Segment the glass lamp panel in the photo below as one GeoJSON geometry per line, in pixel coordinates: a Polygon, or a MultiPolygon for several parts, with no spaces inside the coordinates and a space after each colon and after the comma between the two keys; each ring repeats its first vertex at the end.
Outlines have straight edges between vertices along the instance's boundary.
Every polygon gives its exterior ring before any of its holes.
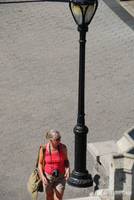
{"type": "Polygon", "coordinates": [[[83,16],[82,11],[79,5],[72,3],[71,4],[71,10],[75,20],[78,25],[81,25],[83,22],[83,16]]]}
{"type": "Polygon", "coordinates": [[[85,24],[88,24],[90,21],[94,13],[95,9],[95,4],[93,5],[89,5],[86,11],[85,16],[85,24]]]}

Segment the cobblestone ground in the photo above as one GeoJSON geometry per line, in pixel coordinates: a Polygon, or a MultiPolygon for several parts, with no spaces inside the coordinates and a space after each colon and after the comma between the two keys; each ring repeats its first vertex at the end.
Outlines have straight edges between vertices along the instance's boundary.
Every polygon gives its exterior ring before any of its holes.
{"type": "MultiPolygon", "coordinates": [[[[26,183],[29,175],[34,165],[38,148],[43,141],[44,133],[47,129],[54,128],[60,130],[63,135],[63,142],[67,144],[72,168],[74,160],[73,151],[74,141],[73,128],[76,122],[77,106],[78,60],[79,37],[76,26],[73,20],[67,4],[54,2],[42,2],[44,3],[10,4],[0,5],[0,155],[0,200],[23,200],[30,199],[26,189],[26,183]]],[[[97,12],[90,26],[87,36],[86,67],[86,123],[89,128],[88,141],[99,141],[111,139],[119,139],[124,131],[132,126],[134,121],[134,106],[133,102],[134,98],[134,62],[133,58],[134,52],[134,31],[123,21],[105,4],[101,1],[97,12]]],[[[93,188],[87,189],[78,189],[67,186],[65,193],[65,199],[83,196],[87,196],[93,188]]],[[[90,155],[87,156],[87,169],[92,171],[92,160],[90,155]]],[[[43,199],[43,195],[39,195],[39,199],[43,199]]]]}

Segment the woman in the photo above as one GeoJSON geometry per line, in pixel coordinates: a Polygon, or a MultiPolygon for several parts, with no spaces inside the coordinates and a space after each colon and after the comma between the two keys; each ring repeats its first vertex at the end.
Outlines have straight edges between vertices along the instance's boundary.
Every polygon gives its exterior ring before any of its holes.
{"type": "Polygon", "coordinates": [[[48,139],[48,143],[45,146],[45,152],[43,155],[43,149],[40,149],[39,163],[38,166],[40,174],[43,184],[44,191],[46,192],[46,200],[62,200],[63,195],[65,187],[66,180],[69,178],[70,169],[69,166],[69,162],[67,153],[67,149],[65,145],[60,142],[61,140],[61,136],[58,130],[51,130],[50,131],[46,133],[46,139],[48,139]],[[42,163],[44,162],[45,164],[42,163]]]}

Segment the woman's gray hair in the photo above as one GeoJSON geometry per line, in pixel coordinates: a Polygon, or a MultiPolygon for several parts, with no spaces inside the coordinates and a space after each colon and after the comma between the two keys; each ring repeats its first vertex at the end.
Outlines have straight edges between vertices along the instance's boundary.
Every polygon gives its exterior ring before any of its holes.
{"type": "Polygon", "coordinates": [[[56,130],[52,129],[46,133],[46,139],[50,140],[58,136],[59,137],[60,136],[60,132],[56,130]]]}

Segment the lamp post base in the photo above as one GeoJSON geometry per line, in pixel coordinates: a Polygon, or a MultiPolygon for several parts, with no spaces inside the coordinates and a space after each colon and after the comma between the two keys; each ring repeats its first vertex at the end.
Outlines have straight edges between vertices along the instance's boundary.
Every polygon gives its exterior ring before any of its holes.
{"type": "Polygon", "coordinates": [[[89,173],[88,175],[88,171],[85,171],[85,173],[81,172],[78,172],[74,170],[73,171],[71,174],[71,175],[68,180],[67,183],[72,186],[82,188],[89,187],[93,186],[93,182],[92,177],[89,173]]]}

